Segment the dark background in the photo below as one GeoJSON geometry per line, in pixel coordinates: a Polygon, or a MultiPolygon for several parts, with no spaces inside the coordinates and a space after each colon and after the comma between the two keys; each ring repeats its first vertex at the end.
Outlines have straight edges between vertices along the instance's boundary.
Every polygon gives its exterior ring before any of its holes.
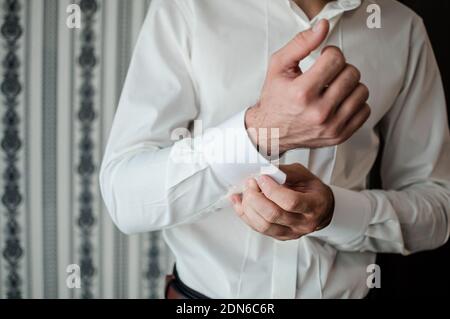
{"type": "MultiPolygon", "coordinates": [[[[396,255],[384,254],[379,255],[377,263],[381,266],[381,289],[377,289],[374,295],[374,299],[395,298],[424,297],[430,298],[437,297],[450,297],[450,242],[443,247],[434,251],[420,253],[405,257],[396,255]]],[[[450,31],[448,14],[450,10],[450,1],[444,0],[427,1],[423,0],[402,0],[401,2],[410,7],[422,17],[426,25],[433,46],[443,79],[447,100],[447,109],[449,109],[450,85],[450,31]]]]}

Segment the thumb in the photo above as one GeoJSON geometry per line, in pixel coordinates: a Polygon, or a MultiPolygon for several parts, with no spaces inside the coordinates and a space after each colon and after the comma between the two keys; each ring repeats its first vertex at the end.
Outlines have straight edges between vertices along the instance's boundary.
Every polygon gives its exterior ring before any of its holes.
{"type": "Polygon", "coordinates": [[[280,185],[268,176],[262,176],[258,178],[258,184],[266,198],[270,200],[280,207],[284,210],[290,212],[296,212],[301,209],[301,205],[308,202],[308,198],[304,197],[302,193],[288,188],[282,185],[280,185]]]}
{"type": "Polygon", "coordinates": [[[309,29],[298,34],[274,55],[279,57],[276,60],[275,71],[282,72],[294,67],[294,68],[298,68],[299,62],[308,56],[321,45],[323,41],[325,41],[329,31],[329,24],[328,20],[322,19],[311,29],[309,29]]]}

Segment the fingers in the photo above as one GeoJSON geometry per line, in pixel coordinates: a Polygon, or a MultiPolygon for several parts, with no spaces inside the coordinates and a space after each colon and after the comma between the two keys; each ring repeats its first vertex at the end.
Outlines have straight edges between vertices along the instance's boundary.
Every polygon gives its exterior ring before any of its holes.
{"type": "Polygon", "coordinates": [[[343,71],[346,66],[346,60],[343,54],[339,48],[330,46],[323,50],[322,54],[308,71],[304,73],[304,76],[297,78],[298,83],[305,89],[312,94],[317,95],[321,94],[326,87],[343,71]]]}
{"type": "Polygon", "coordinates": [[[317,49],[326,38],[329,31],[329,22],[326,20],[322,20],[317,23],[314,29],[310,29],[300,33],[285,46],[273,55],[270,68],[270,71],[280,73],[294,67],[298,68],[299,61],[307,57],[312,52],[317,49]]]}
{"type": "Polygon", "coordinates": [[[369,97],[369,92],[367,88],[364,84],[359,83],[353,92],[346,98],[337,111],[335,115],[336,121],[340,121],[339,125],[344,125],[364,106],[367,101],[369,97]]]}
{"type": "Polygon", "coordinates": [[[258,180],[258,184],[261,190],[266,197],[277,205],[284,210],[290,212],[301,213],[305,211],[309,203],[309,199],[301,193],[300,193],[278,184],[274,180],[267,176],[261,176],[258,180]]]}
{"type": "Polygon", "coordinates": [[[362,126],[370,114],[370,109],[366,103],[369,97],[369,92],[366,86],[360,83],[352,93],[345,100],[337,110],[333,118],[331,126],[339,133],[341,140],[345,138],[345,140],[349,138],[348,134],[352,134],[362,126]],[[346,136],[343,136],[344,132],[346,136]]]}
{"type": "Polygon", "coordinates": [[[340,105],[357,87],[361,78],[361,74],[359,70],[355,67],[351,65],[346,65],[343,71],[339,74],[337,78],[333,81],[325,92],[323,98],[330,104],[331,104],[333,109],[340,105]]]}
{"type": "Polygon", "coordinates": [[[242,201],[233,195],[232,200],[234,204],[234,208],[239,217],[250,227],[257,232],[275,238],[279,240],[292,240],[301,236],[295,234],[289,227],[271,223],[267,221],[250,206],[246,205],[244,211],[244,206],[242,201]]]}
{"type": "Polygon", "coordinates": [[[355,114],[345,126],[341,134],[339,141],[339,143],[342,143],[346,141],[359,129],[360,129],[370,116],[371,112],[370,108],[368,104],[364,104],[360,110],[355,114]]]}
{"type": "Polygon", "coordinates": [[[233,207],[238,216],[241,217],[245,214],[243,209],[242,202],[242,195],[238,194],[233,194],[229,198],[233,205],[233,207]]]}
{"type": "Polygon", "coordinates": [[[271,224],[276,224],[289,227],[293,225],[297,225],[302,223],[305,218],[302,214],[288,212],[284,210],[273,202],[265,197],[263,193],[249,190],[245,194],[245,202],[244,206],[249,207],[259,214],[263,219],[271,224]]]}
{"type": "MultiPolygon", "coordinates": [[[[247,182],[247,188],[243,195],[234,195],[230,198],[237,214],[246,224],[259,233],[281,240],[290,240],[297,239],[307,234],[314,232],[320,224],[323,214],[314,210],[314,206],[321,207],[313,201],[317,200],[317,196],[309,196],[299,191],[296,192],[278,184],[269,177],[260,177],[257,182],[252,179],[247,182]],[[280,202],[272,202],[271,198],[275,200],[280,202]]],[[[299,164],[286,166],[287,170],[292,169],[300,170],[305,169],[299,164]]]]}

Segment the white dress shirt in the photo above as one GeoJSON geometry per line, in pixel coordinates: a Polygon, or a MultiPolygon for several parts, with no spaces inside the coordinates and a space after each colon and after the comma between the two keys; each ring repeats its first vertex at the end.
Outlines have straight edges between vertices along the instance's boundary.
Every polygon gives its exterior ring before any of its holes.
{"type": "MultiPolygon", "coordinates": [[[[377,251],[406,254],[435,248],[445,243],[449,236],[450,200],[450,148],[445,101],[439,72],[422,20],[407,8],[393,0],[375,1],[346,0],[330,2],[312,21],[290,0],[154,0],[138,40],[113,126],[100,177],[103,196],[113,220],[122,231],[128,234],[161,230],[176,258],[178,273],[186,285],[211,298],[361,298],[367,294],[367,267],[374,263],[377,251]],[[280,242],[253,231],[236,216],[226,196],[247,178],[261,173],[261,167],[274,168],[273,164],[255,150],[245,130],[244,117],[246,109],[258,100],[271,54],[283,46],[299,32],[312,27],[321,17],[330,20],[331,32],[325,44],[339,46],[349,62],[361,70],[362,80],[370,90],[371,118],[353,137],[342,145],[318,150],[291,150],[280,159],[283,164],[300,162],[331,187],[335,197],[334,219],[327,228],[297,240],[280,242]],[[367,177],[381,149],[384,140],[381,164],[383,190],[367,190],[367,177]],[[370,14],[365,10],[371,2],[381,6],[382,29],[369,29],[365,23],[370,14]],[[258,160],[253,162],[233,159],[221,162],[218,153],[232,154],[239,143],[240,153],[258,160]],[[174,139],[174,130],[198,128],[198,121],[202,122],[203,132],[180,140],[174,139]]],[[[320,49],[300,63],[303,70],[309,68],[320,54],[320,49]]],[[[283,184],[283,175],[275,170],[267,172],[283,184]]]]}

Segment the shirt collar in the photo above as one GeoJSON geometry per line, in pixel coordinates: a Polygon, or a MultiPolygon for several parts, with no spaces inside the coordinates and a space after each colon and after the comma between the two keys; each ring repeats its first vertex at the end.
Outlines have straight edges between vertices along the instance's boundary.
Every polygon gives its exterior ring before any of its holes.
{"type": "Polygon", "coordinates": [[[330,3],[330,4],[339,6],[340,7],[345,11],[350,11],[355,9],[361,6],[362,1],[360,0],[338,0],[330,3]]]}
{"type": "MultiPolygon", "coordinates": [[[[330,1],[326,6],[330,6],[338,7],[345,11],[348,11],[353,10],[357,8],[361,5],[362,1],[363,0],[336,0],[334,1],[330,1]]],[[[285,0],[286,2],[291,4],[293,0],[285,0]]]]}
{"type": "Polygon", "coordinates": [[[354,10],[361,6],[363,0],[340,0],[332,1],[326,4],[326,5],[320,13],[310,21],[309,20],[301,9],[291,0],[285,0],[285,1],[304,23],[312,25],[316,22],[322,19],[326,19],[330,20],[339,15],[345,12],[354,10]]]}

